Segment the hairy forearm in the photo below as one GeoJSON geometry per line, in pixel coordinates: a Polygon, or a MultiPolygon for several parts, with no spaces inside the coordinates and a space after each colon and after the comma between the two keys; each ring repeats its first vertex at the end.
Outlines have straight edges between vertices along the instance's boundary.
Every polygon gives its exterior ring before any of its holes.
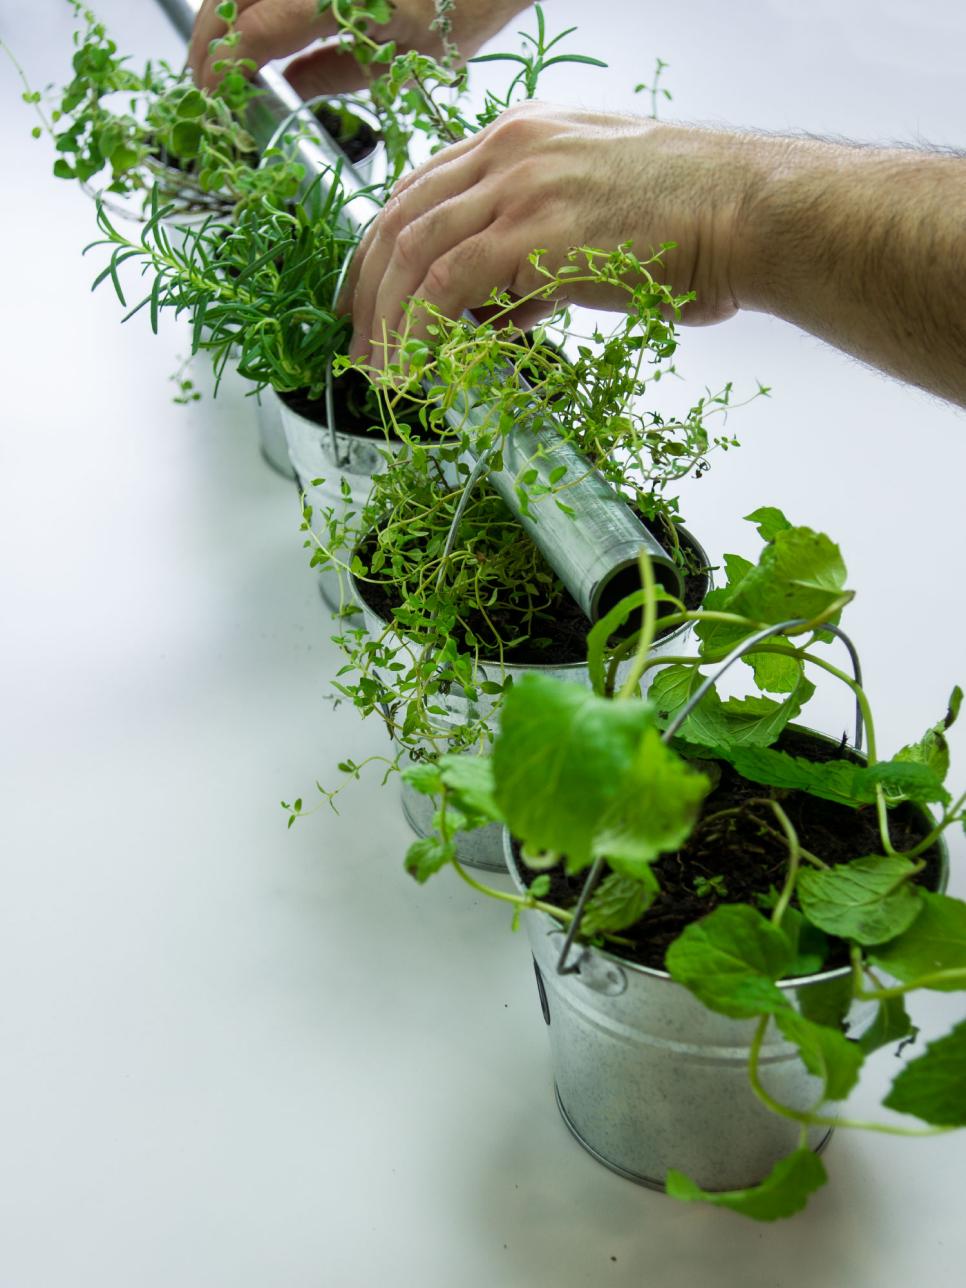
{"type": "Polygon", "coordinates": [[[816,142],[812,140],[761,138],[755,143],[760,178],[746,202],[733,262],[732,289],[739,306],[778,315],[853,355],[921,387],[966,407],[966,157],[917,149],[883,149],[816,142]]]}

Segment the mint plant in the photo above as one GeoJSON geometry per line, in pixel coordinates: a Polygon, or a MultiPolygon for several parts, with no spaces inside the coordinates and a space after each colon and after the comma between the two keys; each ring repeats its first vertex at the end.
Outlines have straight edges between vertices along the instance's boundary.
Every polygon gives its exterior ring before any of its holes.
{"type": "Polygon", "coordinates": [[[683,926],[658,963],[708,1008],[725,1016],[757,1022],[747,1061],[751,1090],[769,1110],[799,1125],[800,1144],[761,1184],[747,1190],[708,1193],[676,1170],[667,1175],[667,1193],[685,1201],[700,1199],[764,1221],[792,1215],[825,1180],[825,1166],[806,1144],[809,1127],[856,1127],[902,1135],[930,1134],[966,1125],[966,1023],[960,1023],[903,1066],[883,1104],[920,1120],[920,1128],[837,1119],[824,1106],[849,1096],[868,1054],[916,1034],[904,1002],[916,990],[952,991],[966,989],[966,903],[942,893],[935,847],[946,828],[966,822],[966,792],[954,798],[945,784],[950,762],[945,733],[958,715],[963,693],[954,688],[945,717],[887,759],[880,758],[871,704],[862,684],[820,652],[851,598],[840,550],[826,535],[790,524],[778,509],[765,508],[750,516],[765,542],[757,563],[727,555],[728,580],[693,613],[676,601],[664,623],[692,620],[701,645],[694,657],[658,658],[651,652],[662,600],[645,559],[643,591],[628,598],[590,633],[588,658],[596,690],[529,675],[505,696],[501,730],[489,756],[449,756],[404,771],[414,788],[440,799],[435,835],[411,846],[405,866],[419,882],[449,865],[472,887],[521,910],[538,909],[566,927],[574,920],[575,893],[565,882],[594,869],[606,874],[590,898],[580,927],[581,940],[621,955],[648,943],[666,875],[710,835],[720,864],[748,836],[764,858],[761,888],[745,901],[733,897],[727,868],[704,894],[711,909],[683,926]],[[830,674],[855,697],[866,733],[867,757],[824,752],[788,728],[814,691],[808,672],[830,674]],[[519,843],[522,863],[534,875],[523,895],[486,887],[465,871],[455,855],[454,833],[495,822],[504,823],[519,843]],[[774,1023],[822,1086],[813,1108],[804,1111],[779,1102],[761,1082],[760,1049],[769,1023],[774,1023]],[[839,965],[849,968],[835,1006],[813,1015],[797,1011],[779,984],[839,965]],[[742,644],[757,691],[751,697],[722,699],[712,683],[693,707],[702,671],[717,666],[742,644]],[[844,856],[806,842],[809,813],[830,803],[868,847],[844,856]],[[617,624],[641,614],[631,672],[615,695],[607,642],[617,624]],[[877,1020],[856,1042],[845,1035],[844,1021],[852,999],[878,1003],[877,1020]],[[746,786],[738,805],[716,806],[718,781],[734,772],[746,786]],[[647,699],[639,698],[640,679],[660,665],[647,699]],[[557,901],[553,888],[572,894],[557,901]]]}

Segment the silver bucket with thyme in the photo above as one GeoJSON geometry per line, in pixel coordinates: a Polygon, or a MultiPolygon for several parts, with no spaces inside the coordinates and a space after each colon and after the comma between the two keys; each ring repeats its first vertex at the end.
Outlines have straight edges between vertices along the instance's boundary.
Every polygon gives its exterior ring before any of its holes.
{"type": "Polygon", "coordinates": [[[295,480],[296,474],[290,458],[282,417],[280,397],[269,386],[257,393],[257,418],[260,449],[263,456],[270,466],[284,477],[295,480]]]}
{"type": "MultiPolygon", "coordinates": [[[[480,744],[475,750],[485,751],[496,732],[502,692],[530,672],[591,687],[587,660],[551,664],[502,662],[488,657],[463,661],[470,673],[469,680],[455,676],[452,664],[443,664],[439,692],[434,696],[433,717],[440,734],[439,745],[426,747],[427,757],[454,749],[447,737],[453,730],[475,724],[480,730],[480,744]]],[[[456,833],[456,858],[466,866],[479,870],[503,873],[506,869],[501,826],[495,823],[472,831],[456,833]]],[[[413,643],[397,633],[368,602],[360,584],[350,574],[351,594],[361,606],[366,629],[372,639],[381,639],[409,667],[419,660],[413,643]]],[[[432,823],[439,804],[434,797],[420,793],[405,781],[402,785],[402,811],[418,837],[430,837],[436,832],[432,823]]],[[[685,528],[678,528],[680,544],[689,547],[702,573],[688,580],[688,597],[696,608],[711,588],[708,556],[696,539],[685,528]]],[[[651,652],[656,657],[670,657],[680,652],[693,628],[685,622],[658,639],[651,652]]],[[[620,662],[614,672],[614,683],[619,687],[630,671],[631,659],[620,662]]],[[[649,669],[642,681],[642,693],[646,690],[655,672],[649,669]]]]}
{"type": "MultiPolygon", "coordinates": [[[[306,507],[310,511],[309,524],[312,539],[320,548],[329,549],[330,523],[343,521],[353,513],[361,513],[371,491],[373,475],[386,468],[390,455],[401,450],[402,444],[381,439],[362,429],[330,428],[319,420],[305,415],[306,400],[283,394],[277,398],[288,456],[306,507]]],[[[355,593],[345,568],[330,562],[319,570],[319,589],[325,603],[334,612],[340,612],[355,602],[355,593]]]]}
{"type": "MultiPolygon", "coordinates": [[[[663,1192],[669,1169],[681,1171],[707,1191],[742,1190],[758,1184],[800,1144],[800,1125],[765,1108],[749,1082],[749,1055],[759,1022],[733,1019],[709,1009],[666,971],[643,966],[607,950],[574,944],[566,971],[560,971],[565,934],[559,923],[545,913],[527,909],[523,914],[534,963],[539,1003],[549,1035],[556,1102],[564,1122],[581,1145],[599,1161],[626,1178],[663,1192]]],[[[797,1048],[769,1021],[757,1052],[757,1074],[765,1091],[782,1105],[804,1113],[817,1111],[824,1084],[806,1070],[797,1048]]],[[[852,966],[778,982],[797,1012],[808,1017],[838,1013],[843,990],[847,993],[852,966]]],[[[853,1002],[842,1024],[849,1039],[857,1040],[871,1027],[878,1009],[875,1001],[853,1002]]],[[[511,878],[521,894],[526,888],[509,834],[504,833],[504,851],[511,878]]],[[[826,1146],[832,1127],[809,1127],[808,1144],[816,1152],[826,1146]]],[[[948,852],[941,838],[936,847],[937,886],[944,887],[948,852]]],[[[921,808],[924,834],[934,825],[927,811],[921,808]]]]}

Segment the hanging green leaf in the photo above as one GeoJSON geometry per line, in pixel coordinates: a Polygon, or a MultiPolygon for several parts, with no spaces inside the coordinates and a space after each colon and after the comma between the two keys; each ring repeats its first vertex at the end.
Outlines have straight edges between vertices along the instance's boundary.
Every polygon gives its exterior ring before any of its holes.
{"type": "Polygon", "coordinates": [[[858,1044],[862,1051],[867,1055],[883,1047],[888,1046],[915,1035],[918,1030],[913,1025],[901,997],[884,998],[879,1002],[873,1023],[858,1039],[858,1044]]]}
{"type": "Polygon", "coordinates": [[[673,1169],[667,1174],[666,1189],[669,1196],[684,1201],[703,1201],[760,1221],[770,1221],[791,1216],[805,1207],[809,1196],[826,1182],[827,1176],[824,1166],[816,1154],[803,1147],[777,1163],[767,1178],[757,1186],[742,1190],[726,1191],[705,1191],[685,1175],[673,1169]]]}
{"type": "Polygon", "coordinates": [[[869,954],[870,960],[903,983],[940,991],[956,991],[966,988],[966,903],[953,897],[921,890],[918,897],[920,913],[910,927],[889,942],[874,948],[869,954]]]}
{"type": "Polygon", "coordinates": [[[508,693],[502,710],[501,733],[493,752],[495,798],[512,832],[531,850],[549,850],[567,854],[575,870],[590,863],[594,852],[593,842],[601,820],[618,797],[623,782],[633,763],[643,734],[653,723],[652,708],[643,702],[618,703],[605,700],[579,685],[559,682],[536,674],[529,674],[508,693]]]}
{"type": "Polygon", "coordinates": [[[835,1029],[816,1023],[790,1009],[776,1012],[775,1022],[785,1037],[798,1047],[802,1060],[809,1072],[823,1082],[825,1100],[844,1100],[856,1084],[864,1058],[862,1049],[835,1029]]]}
{"type": "Polygon", "coordinates": [[[443,866],[455,857],[455,844],[451,841],[444,842],[439,836],[432,836],[416,840],[409,848],[404,861],[406,870],[420,883],[424,883],[443,866]]]}
{"type": "Polygon", "coordinates": [[[966,1021],[961,1021],[948,1035],[928,1044],[924,1053],[909,1063],[897,1076],[883,1103],[897,1112],[911,1114],[934,1126],[953,1127],[966,1126],[966,1021]]]}
{"type": "Polygon", "coordinates": [[[902,748],[893,759],[900,761],[910,761],[924,764],[933,772],[940,782],[945,781],[949,767],[949,751],[945,733],[955,721],[958,716],[962,702],[963,693],[960,687],[956,685],[950,697],[946,715],[940,722],[930,728],[919,742],[902,748]]]}
{"type": "Polygon", "coordinates": [[[767,543],[772,542],[779,533],[788,530],[793,526],[780,509],[764,505],[744,517],[746,521],[756,524],[759,535],[767,543]]]}

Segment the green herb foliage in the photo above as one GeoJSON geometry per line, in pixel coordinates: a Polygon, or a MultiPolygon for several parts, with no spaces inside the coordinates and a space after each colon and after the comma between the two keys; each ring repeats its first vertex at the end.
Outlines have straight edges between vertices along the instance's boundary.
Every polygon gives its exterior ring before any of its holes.
{"type": "Polygon", "coordinates": [[[276,207],[292,199],[304,177],[304,167],[287,155],[284,141],[259,157],[254,140],[245,125],[245,113],[258,94],[250,79],[253,63],[234,59],[236,4],[223,3],[218,10],[225,22],[224,57],[214,64],[222,79],[214,95],[195,87],[182,71],[176,71],[163,61],[149,63],[135,72],[93,12],[77,0],[68,0],[80,24],[75,34],[71,81],[44,94],[27,87],[22,97],[39,113],[35,136],[48,135],[57,153],[54,176],[79,181],[119,214],[138,218],[138,199],[147,213],[155,186],[171,217],[217,215],[223,218],[260,201],[276,207]]]}
{"type": "MultiPolygon", "coordinates": [[[[507,435],[522,421],[538,428],[549,423],[659,534],[659,539],[687,573],[701,571],[697,556],[681,541],[675,488],[682,478],[706,472],[710,452],[735,447],[735,436],[713,425],[733,407],[730,386],[703,397],[678,418],[655,409],[660,381],[673,372],[677,338],[673,319],[686,301],[659,283],[660,258],[640,261],[628,246],[609,252],[580,247],[553,273],[532,256],[543,279],[533,298],[551,301],[575,280],[599,282],[625,291],[628,309],[611,330],[576,336],[573,317],[559,310],[523,344],[505,295],[493,296],[494,315],[484,325],[432,315],[432,346],[401,338],[402,360],[383,375],[371,373],[381,389],[381,419],[372,429],[385,435],[391,468],[374,475],[369,500],[360,508],[335,507],[306,514],[304,526],[314,565],[353,573],[361,596],[380,610],[362,629],[351,615],[337,639],[347,656],[338,690],[362,712],[385,720],[400,757],[421,759],[488,745],[509,684],[508,666],[554,661],[558,619],[571,601],[558,578],[485,478],[467,491],[472,458],[485,454],[499,468],[507,435]],[[457,510],[461,516],[453,542],[448,540],[457,510]]],[[[514,477],[520,510],[536,520],[550,507],[572,516],[567,497],[576,480],[561,467],[543,470],[539,452],[514,477]]],[[[610,620],[596,627],[589,642],[602,675],[602,645],[619,623],[610,620]]],[[[604,688],[615,683],[622,661],[615,654],[604,688]]],[[[566,661],[580,662],[583,641],[566,661]]]]}
{"type": "MultiPolygon", "coordinates": [[[[528,676],[506,696],[500,733],[487,762],[487,823],[500,816],[520,842],[524,864],[541,874],[522,895],[488,892],[521,910],[537,908],[567,926],[574,911],[547,903],[549,869],[577,872],[601,856],[607,872],[579,932],[585,942],[620,952],[621,931],[645,927],[659,882],[652,864],[661,853],[674,852],[702,816],[702,804],[714,764],[727,761],[764,790],[741,806],[786,841],[785,882],[760,907],[740,903],[696,872],[721,901],[711,912],[688,925],[665,954],[668,973],[711,1010],[754,1025],[747,1064],[751,1091],[766,1107],[800,1126],[800,1146],[755,1188],[710,1194],[676,1171],[667,1176],[667,1193],[686,1201],[700,1199],[764,1221],[792,1215],[825,1180],[824,1168],[808,1147],[808,1128],[841,1125],[914,1135],[963,1126],[966,1101],[966,1024],[960,1024],[902,1067],[883,1103],[922,1122],[923,1128],[836,1120],[823,1106],[849,1097],[871,1052],[916,1037],[904,1000],[918,988],[948,991],[966,989],[966,903],[915,883],[943,830],[966,819],[966,793],[954,799],[944,784],[950,762],[944,735],[960,709],[960,690],[954,690],[946,716],[890,759],[879,758],[870,700],[860,684],[824,656],[830,632],[851,597],[841,553],[828,536],[791,524],[779,511],[767,507],[751,516],[765,543],[757,561],[727,556],[727,583],[694,613],[677,606],[667,622],[694,621],[700,648],[693,657],[664,658],[651,651],[660,596],[644,564],[645,590],[623,614],[645,610],[631,671],[615,700],[607,684],[613,661],[605,655],[594,669],[597,693],[528,676]],[[796,714],[805,700],[804,671],[830,674],[852,690],[864,717],[868,752],[865,764],[842,756],[818,764],[758,744],[776,739],[785,722],[772,719],[766,737],[747,739],[747,724],[725,718],[713,686],[685,722],[679,722],[702,674],[766,626],[779,632],[754,644],[745,659],[755,679],[773,683],[778,672],[759,663],[776,657],[786,663],[796,714]],[[834,864],[804,848],[781,802],[790,789],[873,813],[878,823],[881,851],[834,864]],[[819,1090],[811,1108],[782,1104],[764,1087],[758,1071],[762,1044],[770,1023],[794,1046],[819,1090]],[[940,817],[920,841],[900,853],[893,842],[892,813],[904,801],[937,805],[940,817]],[[853,999],[878,1002],[876,1019],[854,1040],[842,1024],[853,999]],[[826,970],[847,959],[819,985],[800,991],[788,982],[826,970]],[[661,665],[656,682],[642,701],[640,679],[661,665]],[[681,731],[666,745],[671,720],[681,731]],[[648,765],[636,779],[635,763],[648,765]]],[[[447,767],[464,758],[450,756],[432,781],[406,770],[411,785],[440,797],[439,834],[451,838],[448,819],[472,826],[473,813],[447,767]]],[[[437,857],[478,889],[487,889],[464,872],[451,846],[437,857]]]]}

